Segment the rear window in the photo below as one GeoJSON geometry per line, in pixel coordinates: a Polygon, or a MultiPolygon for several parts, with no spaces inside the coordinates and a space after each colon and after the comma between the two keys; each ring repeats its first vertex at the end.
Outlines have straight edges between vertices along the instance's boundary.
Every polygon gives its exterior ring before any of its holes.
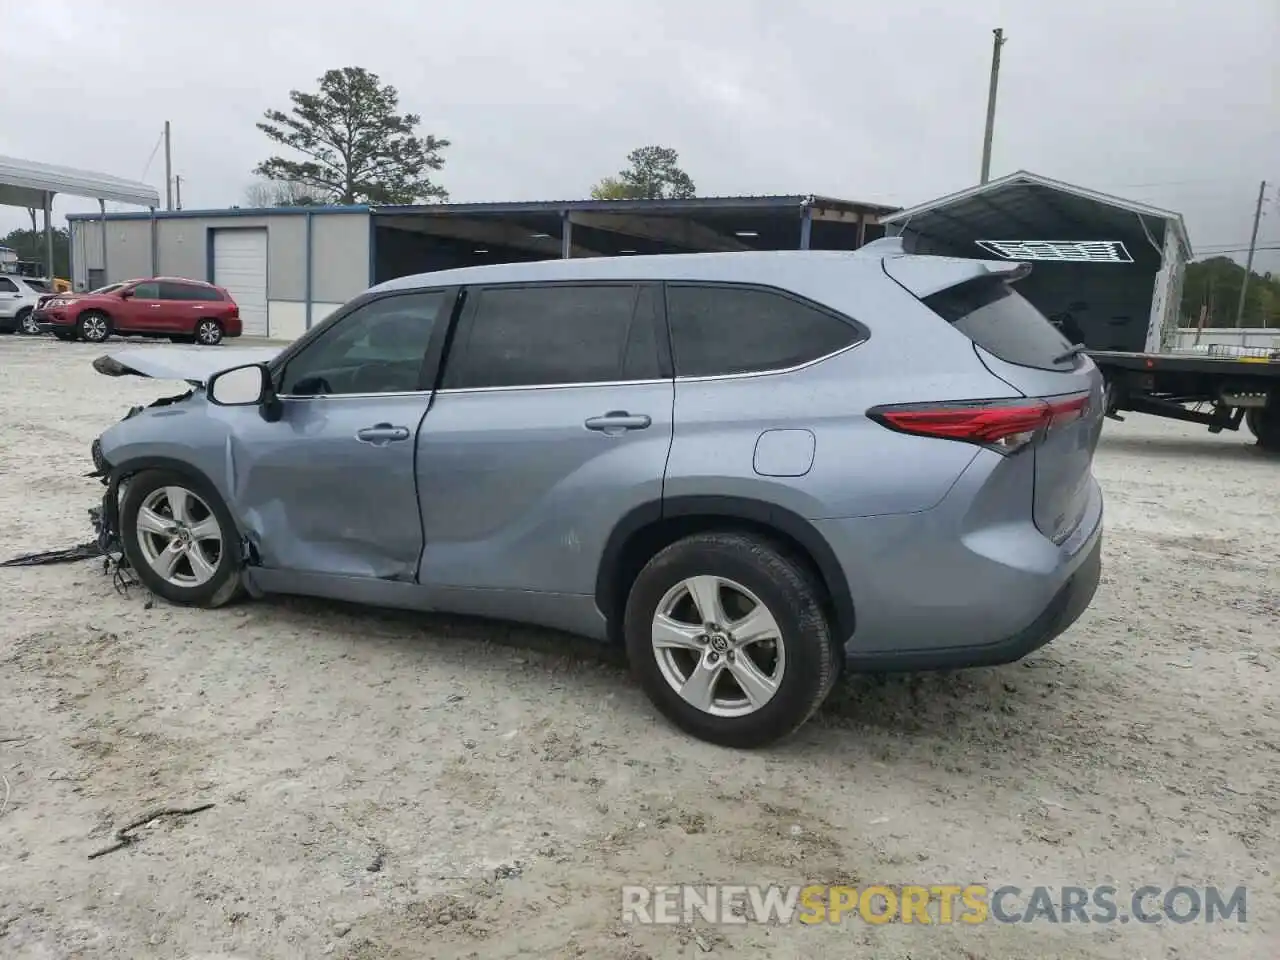
{"type": "Polygon", "coordinates": [[[1008,363],[1048,370],[1068,369],[1074,366],[1074,357],[1054,362],[1073,345],[1044,317],[1039,310],[1002,280],[995,277],[980,277],[939,292],[924,299],[925,304],[989,353],[1008,363]]]}

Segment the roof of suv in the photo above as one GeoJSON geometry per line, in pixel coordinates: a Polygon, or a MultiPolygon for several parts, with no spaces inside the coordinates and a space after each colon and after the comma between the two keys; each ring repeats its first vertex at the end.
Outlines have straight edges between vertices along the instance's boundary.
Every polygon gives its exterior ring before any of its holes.
{"type": "Polygon", "coordinates": [[[890,275],[919,298],[983,274],[1001,274],[1012,280],[1025,275],[1031,265],[1020,262],[905,254],[896,242],[878,241],[856,251],[764,251],[561,259],[476,266],[406,276],[372,287],[373,292],[472,284],[605,280],[658,280],[751,283],[788,287],[805,276],[825,286],[830,282],[829,266],[841,267],[840,284],[844,283],[851,269],[892,259],[895,265],[890,275]]]}
{"type": "Polygon", "coordinates": [[[548,260],[467,267],[400,277],[375,286],[376,292],[419,287],[484,283],[541,282],[565,280],[697,280],[751,282],[801,265],[821,262],[851,264],[866,259],[857,252],[843,251],[752,251],[746,252],[671,254],[548,260]]]}

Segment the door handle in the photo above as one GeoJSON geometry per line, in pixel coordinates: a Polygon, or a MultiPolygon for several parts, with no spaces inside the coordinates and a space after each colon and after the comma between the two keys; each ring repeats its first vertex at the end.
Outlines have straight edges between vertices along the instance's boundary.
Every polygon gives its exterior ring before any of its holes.
{"type": "Polygon", "coordinates": [[[407,440],[410,436],[410,430],[403,426],[394,426],[389,423],[381,423],[358,430],[356,436],[359,441],[376,445],[384,445],[388,443],[407,440]]]}
{"type": "Polygon", "coordinates": [[[643,429],[649,427],[652,421],[649,416],[641,414],[631,414],[626,411],[611,411],[603,415],[589,418],[583,424],[589,430],[610,433],[616,433],[629,430],[643,429]]]}

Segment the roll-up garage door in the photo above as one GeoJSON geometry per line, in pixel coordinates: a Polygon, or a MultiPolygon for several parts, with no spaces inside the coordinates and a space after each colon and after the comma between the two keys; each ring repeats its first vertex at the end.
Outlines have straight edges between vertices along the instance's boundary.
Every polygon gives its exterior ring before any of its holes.
{"type": "Polygon", "coordinates": [[[214,232],[214,283],[226,289],[238,305],[243,328],[243,334],[247,336],[268,336],[267,265],[267,229],[219,229],[214,232]]]}

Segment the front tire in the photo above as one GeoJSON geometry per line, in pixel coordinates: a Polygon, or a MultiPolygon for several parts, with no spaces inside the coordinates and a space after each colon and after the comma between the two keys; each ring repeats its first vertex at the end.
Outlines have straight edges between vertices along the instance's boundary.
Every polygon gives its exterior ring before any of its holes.
{"type": "Polygon", "coordinates": [[[235,525],[219,494],[206,482],[169,470],[144,471],[129,480],[120,511],[121,539],[125,555],[140,580],[154,594],[175,604],[213,608],[226,604],[239,593],[239,541],[235,525]]]}
{"type": "Polygon", "coordinates": [[[637,576],[626,605],[624,632],[631,669],[658,710],[679,728],[706,741],[734,748],[757,748],[787,736],[804,724],[827,697],[838,675],[837,656],[818,587],[806,568],[761,538],[737,533],[708,533],[687,537],[658,552],[637,576]]]}
{"type": "Polygon", "coordinates": [[[31,336],[38,335],[40,332],[38,325],[34,317],[34,309],[28,308],[18,313],[16,329],[20,334],[31,336]]]}
{"type": "Polygon", "coordinates": [[[103,343],[109,338],[112,328],[111,320],[105,313],[95,310],[90,310],[81,315],[77,322],[77,333],[79,337],[90,343],[103,343]]]}

